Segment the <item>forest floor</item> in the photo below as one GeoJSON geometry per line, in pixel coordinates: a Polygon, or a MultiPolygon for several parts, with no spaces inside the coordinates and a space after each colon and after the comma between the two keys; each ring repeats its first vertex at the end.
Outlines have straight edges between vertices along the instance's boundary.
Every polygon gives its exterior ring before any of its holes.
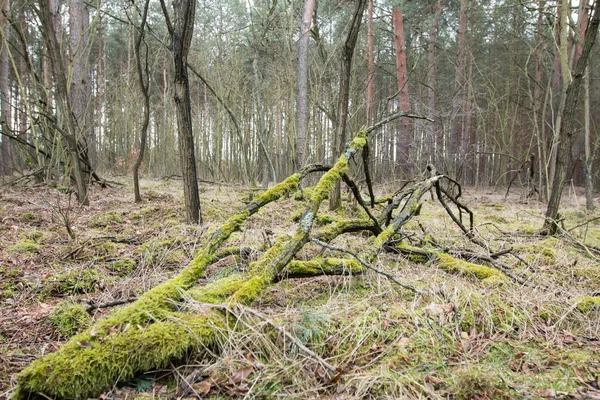
{"type": "MultiPolygon", "coordinates": [[[[587,254],[581,244],[600,246],[600,212],[585,212],[582,193],[565,192],[563,215],[568,236],[549,238],[535,235],[543,220],[545,205],[514,191],[505,199],[503,189],[466,189],[461,200],[474,211],[477,235],[495,251],[511,247],[523,261],[509,255],[503,260],[528,283],[485,284],[474,276],[450,274],[434,263],[418,264],[403,256],[381,253],[372,264],[393,274],[401,281],[422,289],[442,290],[446,295],[417,296],[373,272],[353,276],[321,277],[286,280],[277,283],[251,307],[341,370],[333,379],[328,379],[317,361],[279,331],[270,329],[266,319],[248,318],[246,326],[229,332],[219,354],[195,353],[165,369],[147,372],[134,380],[117,384],[103,398],[167,398],[199,396],[211,398],[433,398],[600,398],[600,301],[600,261],[592,254],[587,254]]],[[[238,186],[202,185],[201,201],[205,223],[200,226],[186,226],[181,183],[171,181],[143,181],[142,186],[143,203],[134,204],[131,185],[91,190],[90,207],[76,207],[74,197],[57,189],[1,188],[0,196],[0,399],[10,397],[16,385],[16,376],[29,362],[60,347],[70,336],[113,310],[106,303],[132,298],[173,276],[187,265],[211,228],[220,224],[255,192],[238,186]],[[71,305],[75,303],[83,304],[89,313],[71,305]]],[[[291,216],[303,209],[305,203],[289,198],[263,208],[229,241],[251,248],[255,259],[278,234],[293,233],[297,226],[291,216]]],[[[453,248],[473,247],[442,209],[427,195],[420,215],[405,227],[410,245],[419,246],[418,236],[426,233],[437,242],[453,248]]],[[[370,245],[366,234],[347,234],[334,240],[337,245],[358,251],[370,245]]],[[[208,268],[206,282],[240,267],[231,256],[208,268]]],[[[309,259],[323,250],[311,244],[299,256],[309,259]]],[[[346,202],[341,212],[346,216],[358,213],[346,202]]],[[[384,186],[376,190],[387,194],[384,186]]]]}

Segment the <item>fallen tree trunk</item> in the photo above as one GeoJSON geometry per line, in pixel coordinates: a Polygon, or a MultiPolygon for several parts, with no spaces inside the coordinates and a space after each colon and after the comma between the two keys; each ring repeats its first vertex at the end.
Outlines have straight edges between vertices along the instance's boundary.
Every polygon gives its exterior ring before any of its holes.
{"type": "MultiPolygon", "coordinates": [[[[162,368],[193,350],[218,352],[221,332],[237,325],[233,315],[222,310],[232,306],[249,304],[258,299],[273,283],[283,279],[327,275],[359,274],[378,252],[389,247],[402,228],[420,209],[422,196],[438,184],[443,175],[433,176],[390,198],[388,206],[378,219],[369,212],[365,219],[339,220],[319,229],[311,236],[320,206],[338,181],[344,180],[356,195],[357,190],[348,176],[348,160],[365,146],[367,133],[361,130],[333,167],[309,166],[270,189],[242,208],[215,231],[187,268],[174,278],[148,291],[134,302],[115,311],[108,317],[100,320],[87,330],[75,336],[60,349],[33,362],[19,375],[14,399],[23,399],[36,396],[75,399],[97,397],[118,382],[130,379],[142,372],[162,368]],[[234,273],[200,287],[194,287],[210,265],[225,255],[240,253],[239,249],[221,249],[221,245],[254,214],[263,207],[295,191],[303,177],[310,173],[327,170],[312,190],[294,236],[282,235],[276,239],[273,246],[243,272],[234,273]],[[372,246],[355,259],[317,258],[307,261],[295,260],[297,253],[314,238],[320,243],[328,242],[346,232],[368,231],[375,236],[372,246]],[[215,305],[199,312],[185,307],[186,298],[215,305]],[[401,207],[400,211],[392,219],[392,211],[401,207]],[[385,230],[381,225],[381,221],[389,221],[385,230]]],[[[392,274],[371,268],[398,283],[392,274]]],[[[424,293],[409,286],[400,284],[416,293],[424,293]]],[[[458,208],[467,208],[449,197],[458,208]]],[[[437,258],[450,266],[452,260],[437,258]]]]}

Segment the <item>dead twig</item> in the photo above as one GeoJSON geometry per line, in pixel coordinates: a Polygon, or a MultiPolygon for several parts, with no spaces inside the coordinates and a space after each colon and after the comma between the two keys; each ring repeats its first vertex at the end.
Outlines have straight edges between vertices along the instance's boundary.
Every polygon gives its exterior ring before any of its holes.
{"type": "Polygon", "coordinates": [[[419,290],[414,287],[407,284],[401,282],[397,279],[391,274],[385,271],[379,269],[364,261],[359,255],[354,252],[350,250],[335,246],[321,241],[317,239],[313,238],[312,241],[316,244],[330,250],[346,253],[352,256],[362,265],[366,268],[386,277],[387,278],[398,285],[419,295],[424,295],[425,293],[419,290]]]}

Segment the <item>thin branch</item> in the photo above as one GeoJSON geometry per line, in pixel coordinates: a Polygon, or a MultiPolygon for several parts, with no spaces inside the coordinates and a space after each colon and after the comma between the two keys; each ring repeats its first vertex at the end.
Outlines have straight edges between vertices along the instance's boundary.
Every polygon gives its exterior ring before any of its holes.
{"type": "Polygon", "coordinates": [[[349,254],[355,258],[362,265],[366,268],[386,277],[393,282],[400,286],[417,294],[423,295],[425,293],[419,290],[414,287],[407,284],[401,282],[397,279],[391,274],[385,271],[379,269],[373,266],[362,259],[359,255],[354,252],[350,250],[335,246],[321,241],[317,239],[313,238],[312,241],[316,244],[330,250],[337,251],[349,254]]]}

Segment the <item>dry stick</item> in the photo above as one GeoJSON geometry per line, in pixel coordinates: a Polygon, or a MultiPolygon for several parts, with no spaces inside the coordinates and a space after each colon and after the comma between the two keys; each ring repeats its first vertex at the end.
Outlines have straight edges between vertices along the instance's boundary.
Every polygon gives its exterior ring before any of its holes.
{"type": "MultiPolygon", "coordinates": [[[[317,354],[304,345],[302,342],[293,336],[282,327],[275,323],[266,316],[251,308],[246,307],[242,306],[236,306],[235,308],[253,315],[259,318],[265,322],[273,328],[282,334],[289,340],[295,344],[298,348],[308,355],[313,358],[321,364],[330,371],[334,373],[338,373],[339,369],[329,363],[317,354]]],[[[236,316],[233,312],[231,313],[239,319],[240,319],[240,315],[236,316]]]]}
{"type": "Polygon", "coordinates": [[[321,241],[317,239],[313,238],[311,241],[318,245],[331,250],[345,253],[349,254],[355,258],[362,265],[366,268],[386,277],[398,285],[417,294],[422,295],[426,293],[419,290],[412,286],[403,283],[397,280],[393,275],[389,273],[379,269],[364,261],[359,255],[354,252],[350,250],[335,246],[321,241]]]}
{"type": "Polygon", "coordinates": [[[100,304],[94,303],[90,304],[86,307],[86,311],[89,313],[93,312],[92,311],[97,309],[108,308],[120,305],[131,303],[137,300],[139,298],[137,297],[130,297],[130,298],[112,301],[104,303],[98,303],[100,304]]]}
{"type": "Polygon", "coordinates": [[[364,147],[362,153],[363,167],[365,175],[365,180],[367,185],[370,201],[371,207],[375,207],[375,198],[373,190],[372,183],[369,166],[369,152],[368,137],[367,142],[364,147]]]}
{"type": "MultiPolygon", "coordinates": [[[[377,220],[373,215],[370,210],[365,203],[364,199],[363,199],[359,190],[355,182],[346,174],[342,174],[341,176],[345,183],[351,190],[353,194],[357,201],[361,206],[366,213],[373,222],[376,230],[378,235],[382,230],[377,220]]],[[[372,200],[373,202],[373,197],[372,200]]]]}

